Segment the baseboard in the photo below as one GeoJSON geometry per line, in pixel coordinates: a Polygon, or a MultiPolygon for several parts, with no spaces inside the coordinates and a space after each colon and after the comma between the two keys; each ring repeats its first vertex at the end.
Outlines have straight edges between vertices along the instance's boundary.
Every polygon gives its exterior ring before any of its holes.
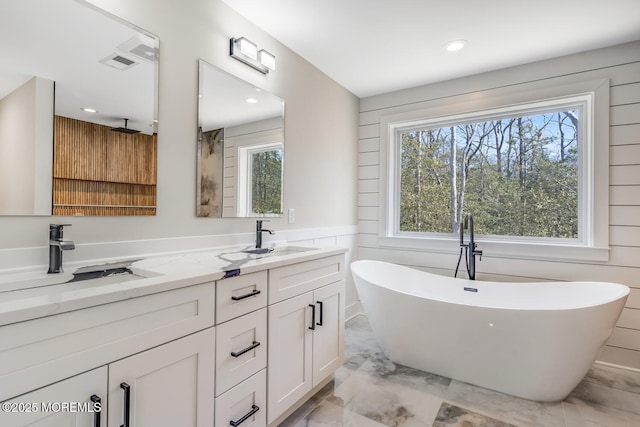
{"type": "Polygon", "coordinates": [[[635,368],[627,366],[611,363],[598,360],[597,361],[596,359],[595,364],[597,364],[614,368],[618,369],[625,370],[637,373],[640,373],[640,369],[635,368]]]}
{"type": "Polygon", "coordinates": [[[361,304],[360,301],[356,301],[345,308],[345,321],[348,321],[357,316],[362,314],[363,315],[365,314],[361,304]]]}

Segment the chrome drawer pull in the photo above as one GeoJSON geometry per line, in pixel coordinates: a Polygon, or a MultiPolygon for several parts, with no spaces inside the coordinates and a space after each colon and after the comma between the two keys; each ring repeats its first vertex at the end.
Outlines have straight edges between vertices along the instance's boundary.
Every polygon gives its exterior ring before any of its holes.
{"type": "Polygon", "coordinates": [[[255,296],[261,293],[261,291],[259,290],[254,290],[254,291],[248,294],[243,295],[238,297],[234,296],[230,297],[233,301],[237,301],[255,296]]]}
{"type": "Polygon", "coordinates": [[[238,426],[239,425],[245,421],[261,409],[256,405],[254,403],[251,410],[241,418],[240,419],[236,421],[230,420],[230,425],[234,427],[238,426]]]}
{"type": "Polygon", "coordinates": [[[252,345],[238,352],[230,352],[231,356],[236,357],[236,358],[252,350],[260,345],[262,343],[255,341],[253,341],[252,345]]]}

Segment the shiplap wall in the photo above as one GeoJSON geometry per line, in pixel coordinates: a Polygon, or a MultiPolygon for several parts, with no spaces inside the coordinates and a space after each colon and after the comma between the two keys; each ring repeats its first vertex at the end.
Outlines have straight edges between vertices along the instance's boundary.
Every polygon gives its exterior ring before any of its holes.
{"type": "Polygon", "coordinates": [[[603,263],[501,259],[486,253],[478,267],[478,279],[510,281],[545,280],[590,280],[620,282],[630,286],[632,290],[617,326],[598,358],[602,361],[640,369],[640,41],[559,58],[366,98],[361,100],[360,117],[358,210],[359,239],[358,259],[379,259],[419,268],[446,275],[452,275],[457,261],[457,255],[409,250],[383,248],[378,243],[378,221],[384,210],[380,209],[379,182],[380,146],[380,122],[382,117],[429,100],[442,100],[462,94],[477,94],[481,96],[484,91],[559,77],[575,76],[575,80],[610,79],[609,200],[595,200],[597,204],[609,203],[609,237],[610,251],[609,262],[603,263]]]}

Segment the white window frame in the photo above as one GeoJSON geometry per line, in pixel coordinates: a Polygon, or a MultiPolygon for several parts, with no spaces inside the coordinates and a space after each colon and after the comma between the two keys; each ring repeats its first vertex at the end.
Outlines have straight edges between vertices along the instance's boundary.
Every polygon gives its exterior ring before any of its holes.
{"type": "Polygon", "coordinates": [[[525,83],[517,86],[470,93],[422,103],[421,107],[400,113],[382,117],[380,124],[380,172],[379,245],[383,247],[405,248],[455,254],[458,250],[459,238],[455,234],[404,232],[399,232],[399,180],[397,164],[400,144],[396,142],[398,133],[405,129],[425,125],[436,127],[456,121],[479,121],[509,114],[540,112],[569,105],[581,104],[583,114],[580,118],[580,131],[584,136],[579,147],[579,239],[562,239],[507,236],[476,236],[476,240],[481,244],[485,255],[512,258],[535,259],[608,261],[608,213],[609,207],[608,188],[609,80],[580,82],[570,81],[565,77],[542,82],[525,83]]]}
{"type": "MultiPolygon", "coordinates": [[[[247,216],[254,217],[258,216],[267,217],[278,217],[283,215],[279,213],[261,214],[257,215],[252,212],[253,207],[252,192],[252,181],[253,155],[255,154],[269,151],[280,150],[281,152],[282,161],[284,162],[284,146],[282,142],[268,143],[253,145],[242,146],[238,147],[238,195],[237,193],[238,207],[240,216],[247,216]]],[[[282,196],[281,199],[281,206],[280,210],[282,211],[282,196]]]]}

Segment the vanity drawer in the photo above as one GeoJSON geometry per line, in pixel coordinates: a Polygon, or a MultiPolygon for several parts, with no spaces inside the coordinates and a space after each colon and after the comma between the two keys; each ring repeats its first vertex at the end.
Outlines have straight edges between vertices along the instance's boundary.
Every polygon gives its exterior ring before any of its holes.
{"type": "Polygon", "coordinates": [[[267,300],[267,271],[261,271],[259,272],[242,275],[222,280],[216,281],[216,323],[219,324],[266,306],[267,300]]]}
{"type": "Polygon", "coordinates": [[[215,425],[220,426],[239,425],[237,426],[266,427],[266,369],[264,369],[215,399],[215,425]]]}
{"type": "Polygon", "coordinates": [[[215,296],[215,284],[210,283],[177,289],[13,324],[0,326],[0,401],[63,379],[212,326],[214,322],[215,296]]]}
{"type": "Polygon", "coordinates": [[[335,282],[345,277],[345,263],[343,254],[298,263],[276,268],[269,270],[269,304],[273,304],[335,282]]]}
{"type": "Polygon", "coordinates": [[[217,327],[216,346],[216,396],[220,395],[265,367],[267,360],[267,316],[266,307],[257,311],[235,319],[217,327]]]}

